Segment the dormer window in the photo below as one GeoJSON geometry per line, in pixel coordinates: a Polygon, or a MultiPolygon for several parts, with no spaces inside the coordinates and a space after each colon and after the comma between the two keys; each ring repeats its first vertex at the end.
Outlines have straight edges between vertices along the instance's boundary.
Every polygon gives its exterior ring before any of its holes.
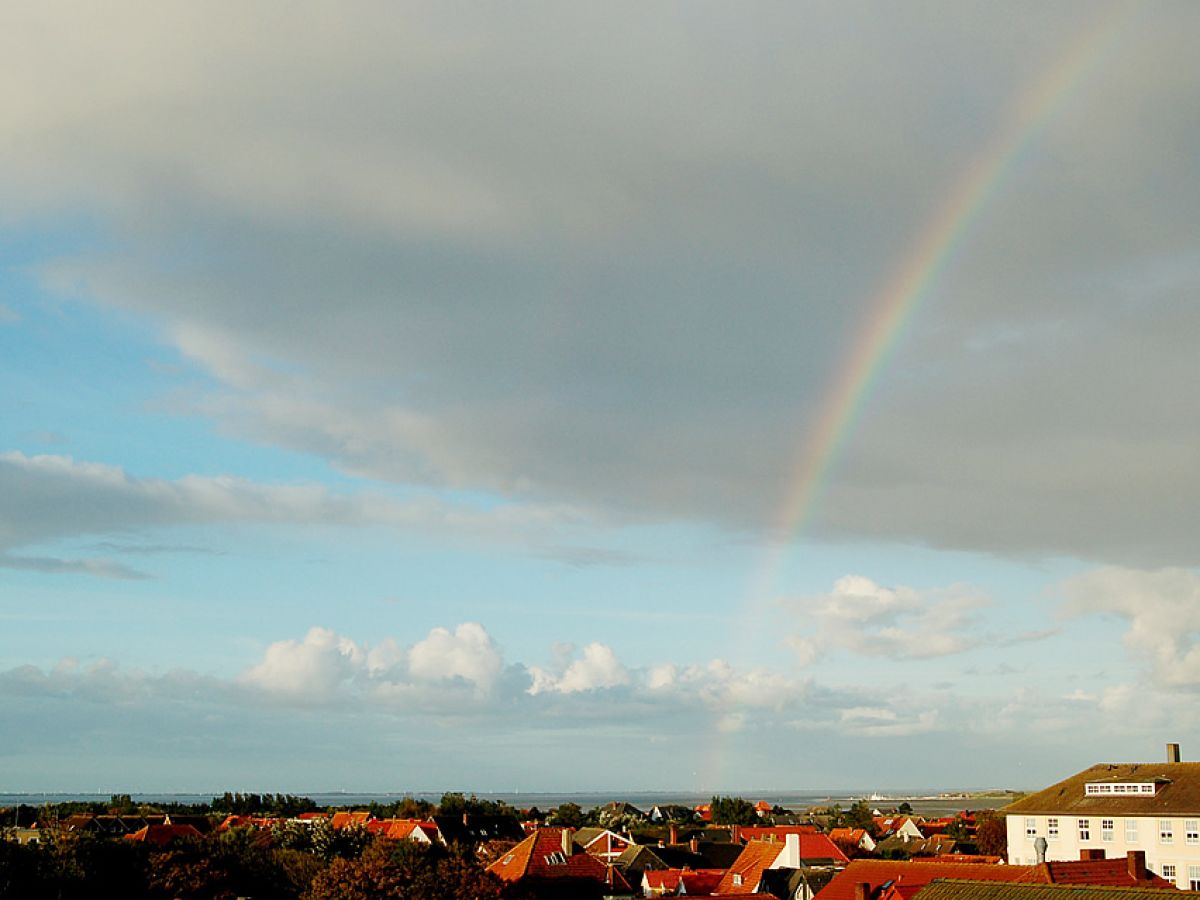
{"type": "Polygon", "coordinates": [[[565,865],[567,862],[565,855],[561,852],[554,852],[545,856],[545,861],[547,865],[555,866],[560,865],[565,865]]]}
{"type": "Polygon", "coordinates": [[[1134,795],[1139,796],[1153,796],[1158,786],[1156,782],[1136,782],[1128,783],[1106,782],[1090,782],[1085,784],[1085,795],[1092,796],[1134,795]]]}

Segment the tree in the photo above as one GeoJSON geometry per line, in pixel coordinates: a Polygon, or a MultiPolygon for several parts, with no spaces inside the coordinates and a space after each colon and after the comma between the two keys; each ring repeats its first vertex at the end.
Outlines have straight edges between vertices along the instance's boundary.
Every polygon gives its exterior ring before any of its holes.
{"type": "Polygon", "coordinates": [[[758,820],[757,812],[754,805],[743,798],[714,796],[711,802],[712,823],[718,824],[754,825],[758,820]]]}
{"type": "Polygon", "coordinates": [[[864,829],[873,835],[877,832],[877,829],[871,807],[867,801],[859,799],[844,813],[843,820],[847,827],[864,829]]]}
{"type": "Polygon", "coordinates": [[[577,828],[583,827],[587,822],[587,816],[579,805],[571,802],[562,804],[550,813],[547,823],[550,825],[577,828]]]}
{"type": "Polygon", "coordinates": [[[482,869],[469,854],[451,852],[439,846],[426,847],[409,841],[395,841],[380,837],[356,859],[337,859],[314,877],[308,896],[309,900],[456,900],[463,897],[478,900],[500,900],[504,895],[503,883],[482,869]]]}
{"type": "Polygon", "coordinates": [[[901,814],[908,815],[912,814],[913,810],[911,804],[904,800],[899,806],[896,811],[901,814]]]}
{"type": "Polygon", "coordinates": [[[1007,830],[1004,817],[1000,816],[993,810],[981,810],[976,815],[976,821],[977,825],[975,839],[977,849],[982,854],[1007,858],[1007,830]]]}

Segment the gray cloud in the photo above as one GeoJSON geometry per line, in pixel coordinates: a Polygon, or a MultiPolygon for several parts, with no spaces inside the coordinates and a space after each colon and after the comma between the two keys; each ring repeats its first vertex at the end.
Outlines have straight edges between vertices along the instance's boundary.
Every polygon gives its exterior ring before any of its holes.
{"type": "MultiPolygon", "coordinates": [[[[566,508],[531,505],[479,509],[429,498],[403,501],[372,493],[338,494],[318,485],[265,485],[230,477],[187,476],[176,480],[136,478],[118,467],[77,461],[65,456],[27,456],[18,452],[0,453],[0,567],[124,578],[146,577],[125,564],[103,559],[70,559],[14,552],[20,548],[85,536],[119,535],[125,538],[164,527],[248,523],[271,525],[335,525],[355,527],[382,527],[442,534],[455,539],[501,541],[535,548],[566,533],[580,533],[588,519],[579,511],[566,508]]],[[[111,553],[197,552],[198,547],[131,544],[127,541],[92,543],[93,549],[111,553]]]]}
{"type": "MultiPolygon", "coordinates": [[[[988,5],[836,3],[777,7],[510,7],[490,13],[441,3],[403,13],[185,9],[108,4],[103,11],[10,10],[0,34],[0,99],[20,140],[0,152],[0,194],[7,219],[86,212],[121,249],[49,261],[41,268],[48,284],[144,314],[221,385],[193,406],[237,436],[317,453],[355,474],[412,483],[461,486],[654,518],[689,517],[757,531],[770,523],[799,451],[881,290],[918,239],[952,184],[1104,10],[1091,3],[988,5]]],[[[1193,46],[1200,9],[1170,3],[1131,9],[1113,42],[992,191],[888,362],[828,482],[813,536],[888,539],[1025,556],[1071,555],[1136,563],[1200,563],[1192,533],[1200,491],[1190,448],[1200,445],[1200,362],[1189,339],[1200,328],[1196,140],[1193,46]]]]}

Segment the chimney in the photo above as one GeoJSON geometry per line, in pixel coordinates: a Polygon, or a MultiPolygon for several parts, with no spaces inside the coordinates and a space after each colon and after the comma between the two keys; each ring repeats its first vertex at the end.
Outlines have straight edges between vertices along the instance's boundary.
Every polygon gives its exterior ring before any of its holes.
{"type": "Polygon", "coordinates": [[[469,813],[465,812],[462,815],[462,823],[464,827],[469,826],[469,813]]]}
{"type": "Polygon", "coordinates": [[[1167,763],[1180,763],[1180,745],[1177,743],[1167,743],[1166,747],[1167,753],[1167,763]]]}
{"type": "Polygon", "coordinates": [[[869,883],[865,882],[857,882],[854,886],[854,900],[869,900],[871,893],[871,887],[869,883]]]}
{"type": "Polygon", "coordinates": [[[1080,850],[1080,860],[1085,861],[1101,861],[1105,859],[1105,851],[1100,848],[1085,848],[1080,850]]]}
{"type": "Polygon", "coordinates": [[[731,837],[731,842],[735,844],[740,842],[740,834],[738,825],[734,824],[729,826],[731,837]]]}
{"type": "Polygon", "coordinates": [[[675,845],[679,843],[678,828],[676,824],[671,824],[669,830],[669,842],[671,845],[675,845]]]}
{"type": "Polygon", "coordinates": [[[800,835],[796,833],[789,833],[785,835],[785,848],[775,864],[776,865],[783,868],[800,868],[801,864],[800,851],[800,835]]]}
{"type": "Polygon", "coordinates": [[[1145,851],[1138,850],[1127,852],[1128,872],[1131,878],[1136,881],[1142,881],[1146,880],[1147,876],[1145,857],[1145,851]]]}
{"type": "Polygon", "coordinates": [[[699,838],[694,836],[689,840],[689,848],[691,853],[695,854],[699,854],[699,838]]]}
{"type": "Polygon", "coordinates": [[[561,833],[562,853],[566,856],[571,856],[573,851],[574,844],[571,829],[564,826],[561,833]]]}
{"type": "Polygon", "coordinates": [[[1034,846],[1037,856],[1037,862],[1041,864],[1046,862],[1046,854],[1048,846],[1048,843],[1045,837],[1040,836],[1034,841],[1034,846]]]}

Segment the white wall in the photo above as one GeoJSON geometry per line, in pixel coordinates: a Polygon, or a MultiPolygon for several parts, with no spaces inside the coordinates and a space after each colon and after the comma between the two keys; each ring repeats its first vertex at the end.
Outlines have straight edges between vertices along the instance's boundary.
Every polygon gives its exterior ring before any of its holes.
{"type": "Polygon", "coordinates": [[[1160,840],[1159,818],[1142,817],[1088,816],[1089,836],[1087,840],[1080,840],[1078,816],[1006,816],[1008,844],[1008,860],[1010,864],[1035,864],[1038,857],[1033,843],[1039,836],[1047,838],[1046,860],[1079,860],[1081,849],[1102,849],[1108,858],[1123,857],[1131,850],[1145,851],[1147,867],[1156,874],[1163,874],[1163,865],[1175,865],[1174,884],[1185,890],[1190,888],[1189,866],[1198,869],[1192,874],[1200,876],[1200,811],[1192,818],[1163,818],[1171,824],[1172,840],[1168,843],[1160,840]],[[1197,825],[1195,839],[1189,842],[1185,824],[1190,821],[1197,825]],[[1058,819],[1058,836],[1054,837],[1049,834],[1049,819],[1058,819]],[[1101,825],[1103,820],[1111,820],[1114,826],[1109,840],[1101,825]],[[1126,823],[1130,821],[1136,823],[1136,838],[1131,834],[1127,840],[1126,823]],[[1036,834],[1026,835],[1026,819],[1032,819],[1036,834]]]}

